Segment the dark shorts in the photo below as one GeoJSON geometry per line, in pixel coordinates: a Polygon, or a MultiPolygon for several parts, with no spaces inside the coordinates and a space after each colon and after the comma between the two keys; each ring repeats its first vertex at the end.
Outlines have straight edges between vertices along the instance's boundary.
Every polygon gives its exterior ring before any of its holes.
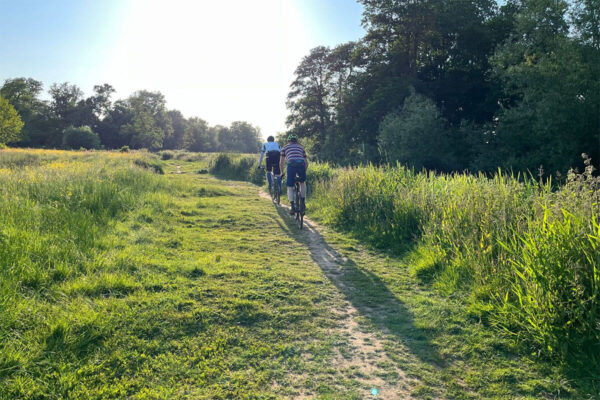
{"type": "Polygon", "coordinates": [[[274,152],[270,152],[267,154],[266,163],[266,171],[273,171],[273,174],[277,176],[282,174],[281,173],[280,168],[279,162],[280,164],[280,153],[275,151],[274,152]]]}
{"type": "Polygon", "coordinates": [[[290,187],[294,186],[296,180],[300,182],[306,182],[306,164],[302,161],[295,161],[287,164],[287,175],[286,186],[290,187]],[[298,177],[297,180],[296,176],[298,177]]]}

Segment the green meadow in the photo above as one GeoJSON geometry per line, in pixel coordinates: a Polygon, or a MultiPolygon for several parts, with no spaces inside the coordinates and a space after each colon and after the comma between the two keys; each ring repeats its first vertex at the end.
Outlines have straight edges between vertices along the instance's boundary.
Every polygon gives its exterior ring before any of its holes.
{"type": "Polygon", "coordinates": [[[0,399],[266,399],[289,398],[350,399],[374,398],[371,389],[380,389],[380,398],[519,399],[594,398],[598,396],[598,292],[599,266],[598,183],[591,173],[571,174],[560,186],[504,176],[438,176],[397,168],[335,169],[325,164],[310,166],[308,216],[321,223],[299,232],[284,208],[277,208],[259,192],[264,181],[250,157],[176,152],[82,152],[0,149],[0,399]]]}

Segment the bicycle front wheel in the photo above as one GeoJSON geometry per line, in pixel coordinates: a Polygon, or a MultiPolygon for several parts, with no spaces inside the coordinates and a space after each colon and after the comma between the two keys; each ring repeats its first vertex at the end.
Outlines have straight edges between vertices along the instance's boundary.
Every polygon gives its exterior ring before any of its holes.
{"type": "Polygon", "coordinates": [[[272,199],[275,204],[279,204],[280,192],[279,185],[276,178],[274,178],[273,183],[273,194],[272,199]]]}

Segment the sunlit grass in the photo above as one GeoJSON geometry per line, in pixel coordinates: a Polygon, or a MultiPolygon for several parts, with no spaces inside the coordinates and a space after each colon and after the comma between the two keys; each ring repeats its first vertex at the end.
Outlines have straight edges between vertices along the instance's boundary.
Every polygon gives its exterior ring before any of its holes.
{"type": "Polygon", "coordinates": [[[393,168],[369,166],[336,170],[313,164],[307,173],[312,194],[308,203],[309,215],[339,229],[349,232],[366,243],[393,255],[409,255],[412,274],[447,297],[461,298],[470,317],[513,339],[524,354],[534,353],[569,365],[567,369],[579,369],[593,375],[600,361],[600,293],[598,289],[600,261],[599,245],[600,181],[593,176],[591,165],[583,174],[571,173],[566,183],[557,189],[549,182],[540,183],[532,179],[513,176],[500,172],[493,176],[463,174],[443,175],[415,171],[398,166],[393,168]]]}

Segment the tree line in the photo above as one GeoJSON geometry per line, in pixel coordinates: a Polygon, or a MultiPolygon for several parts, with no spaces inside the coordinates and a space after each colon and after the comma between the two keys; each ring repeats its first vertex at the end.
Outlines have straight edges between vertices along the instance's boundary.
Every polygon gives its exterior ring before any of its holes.
{"type": "Polygon", "coordinates": [[[80,88],[68,83],[54,84],[48,89],[49,100],[40,99],[43,89],[41,82],[31,78],[15,78],[6,80],[0,88],[0,144],[9,144],[20,147],[64,148],[72,149],[93,148],[117,149],[126,146],[133,149],[145,148],[150,150],[173,149],[183,149],[200,152],[229,151],[249,153],[258,151],[262,140],[259,128],[243,121],[234,122],[229,126],[211,126],[203,119],[195,117],[185,118],[179,110],[167,110],[165,96],[159,92],[140,90],[125,99],[111,101],[115,90],[110,84],[96,85],[91,96],[86,97],[80,88]]]}
{"type": "Polygon", "coordinates": [[[361,40],[342,44],[332,48],[321,46],[311,49],[298,66],[288,96],[288,131],[304,137],[312,156],[340,164],[375,163],[403,163],[418,169],[492,171],[499,167],[516,171],[544,169],[549,173],[562,172],[581,164],[581,153],[587,153],[597,164],[600,156],[600,0],[509,0],[500,5],[492,0],[358,0],[364,7],[362,23],[367,33],[361,40]]]}

